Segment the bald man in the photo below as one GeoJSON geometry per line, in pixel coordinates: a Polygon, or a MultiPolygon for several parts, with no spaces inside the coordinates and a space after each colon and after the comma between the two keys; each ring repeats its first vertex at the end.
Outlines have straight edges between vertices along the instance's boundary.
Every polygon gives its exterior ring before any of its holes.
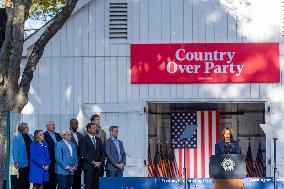
{"type": "Polygon", "coordinates": [[[54,148],[56,143],[62,140],[60,134],[56,133],[55,130],[55,122],[53,121],[49,121],[46,125],[47,130],[48,131],[44,132],[44,139],[48,144],[48,148],[50,155],[51,163],[48,171],[49,173],[49,182],[46,184],[44,184],[44,189],[56,189],[57,182],[56,180],[55,165],[56,161],[55,159],[55,155],[54,148]]]}

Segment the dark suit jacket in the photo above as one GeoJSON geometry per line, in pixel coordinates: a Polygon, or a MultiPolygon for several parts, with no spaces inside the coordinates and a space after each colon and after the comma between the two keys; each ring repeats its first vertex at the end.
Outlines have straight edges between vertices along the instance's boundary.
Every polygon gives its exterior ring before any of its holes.
{"type": "Polygon", "coordinates": [[[86,170],[90,170],[94,169],[94,165],[92,164],[93,160],[95,162],[99,162],[103,163],[105,157],[104,156],[102,142],[100,138],[96,137],[95,136],[96,142],[96,148],[88,134],[85,136],[84,136],[79,145],[80,153],[82,155],[83,159],[83,169],[86,170]]]}
{"type": "MultiPolygon", "coordinates": [[[[45,143],[46,141],[48,145],[48,149],[50,154],[51,163],[50,166],[53,167],[55,167],[55,161],[56,163],[55,156],[55,150],[54,152],[55,143],[52,138],[48,132],[47,130],[45,133],[44,131],[44,137],[45,143]]],[[[56,132],[54,133],[57,141],[58,142],[62,140],[61,136],[57,133],[56,132]]]]}
{"type": "Polygon", "coordinates": [[[122,141],[119,140],[120,152],[122,160],[123,161],[119,161],[119,156],[116,147],[112,138],[110,138],[106,140],[104,144],[105,149],[105,153],[107,160],[106,166],[106,170],[113,171],[121,171],[115,166],[119,163],[123,163],[126,164],[126,153],[125,153],[122,141]]]}
{"type": "Polygon", "coordinates": [[[76,141],[74,137],[73,132],[72,133],[71,138],[71,142],[75,144],[78,149],[79,145],[79,144],[82,139],[83,139],[83,135],[79,132],[75,132],[77,133],[78,143],[76,141]]]}
{"type": "Polygon", "coordinates": [[[222,154],[238,154],[242,153],[240,151],[240,147],[238,142],[236,141],[229,142],[225,142],[222,140],[220,141],[219,142],[215,144],[215,155],[222,154]]]}

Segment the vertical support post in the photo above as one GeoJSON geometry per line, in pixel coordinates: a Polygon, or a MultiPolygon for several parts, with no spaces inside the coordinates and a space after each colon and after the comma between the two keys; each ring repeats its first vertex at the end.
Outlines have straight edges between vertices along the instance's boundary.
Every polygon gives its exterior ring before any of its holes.
{"type": "Polygon", "coordinates": [[[277,169],[276,164],[276,142],[277,138],[273,138],[274,142],[274,189],[276,189],[276,173],[277,169]]]}
{"type": "Polygon", "coordinates": [[[187,140],[183,139],[183,145],[184,157],[183,155],[184,163],[183,171],[184,177],[184,189],[186,189],[186,183],[187,185],[186,176],[186,141],[187,140]]]}

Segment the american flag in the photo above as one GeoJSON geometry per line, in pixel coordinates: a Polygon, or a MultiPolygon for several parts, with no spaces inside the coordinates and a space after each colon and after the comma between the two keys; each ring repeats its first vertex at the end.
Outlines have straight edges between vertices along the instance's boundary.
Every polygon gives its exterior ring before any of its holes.
{"type": "Polygon", "coordinates": [[[171,130],[172,146],[174,150],[175,155],[179,172],[177,176],[181,179],[183,171],[183,155],[182,142],[179,138],[183,131],[187,125],[198,125],[197,130],[191,139],[186,140],[186,171],[187,169],[186,178],[209,178],[209,161],[211,156],[215,150],[215,144],[219,139],[220,126],[219,121],[219,112],[213,111],[198,111],[196,112],[171,113],[171,130]]]}
{"type": "Polygon", "coordinates": [[[248,148],[246,156],[246,165],[247,177],[253,177],[254,175],[254,168],[252,154],[250,142],[249,143],[248,148]]]}
{"type": "Polygon", "coordinates": [[[170,170],[168,162],[168,156],[166,148],[165,150],[163,150],[162,145],[163,144],[160,144],[161,160],[163,171],[163,177],[170,177],[170,170]]]}
{"type": "Polygon", "coordinates": [[[157,144],[156,146],[156,152],[154,160],[154,176],[157,177],[163,177],[163,167],[161,161],[161,157],[160,152],[157,144]]]}
{"type": "Polygon", "coordinates": [[[255,165],[255,176],[258,177],[265,177],[265,171],[263,159],[261,145],[261,143],[260,143],[258,148],[256,160],[255,165]]]}
{"type": "Polygon", "coordinates": [[[154,177],[154,166],[151,154],[150,144],[148,147],[148,177],[154,177]]]}
{"type": "Polygon", "coordinates": [[[177,164],[175,157],[174,150],[171,148],[170,150],[169,159],[168,159],[171,170],[170,168],[170,175],[173,179],[174,178],[178,177],[179,173],[178,167],[177,164]]]}

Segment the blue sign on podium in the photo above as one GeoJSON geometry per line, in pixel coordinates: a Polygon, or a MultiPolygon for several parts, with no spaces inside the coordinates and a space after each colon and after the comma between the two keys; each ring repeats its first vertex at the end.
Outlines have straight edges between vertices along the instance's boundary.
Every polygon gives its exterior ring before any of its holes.
{"type": "MultiPolygon", "coordinates": [[[[113,177],[101,177],[100,180],[100,189],[179,189],[183,188],[183,179],[175,178],[154,178],[132,177],[119,177],[121,178],[113,177]]],[[[261,178],[253,177],[251,178],[244,178],[244,189],[273,189],[273,177],[265,177],[261,178]]],[[[187,181],[187,189],[214,189],[214,179],[204,178],[188,178],[187,181]]],[[[284,178],[277,178],[277,188],[284,188],[284,178]]]]}

